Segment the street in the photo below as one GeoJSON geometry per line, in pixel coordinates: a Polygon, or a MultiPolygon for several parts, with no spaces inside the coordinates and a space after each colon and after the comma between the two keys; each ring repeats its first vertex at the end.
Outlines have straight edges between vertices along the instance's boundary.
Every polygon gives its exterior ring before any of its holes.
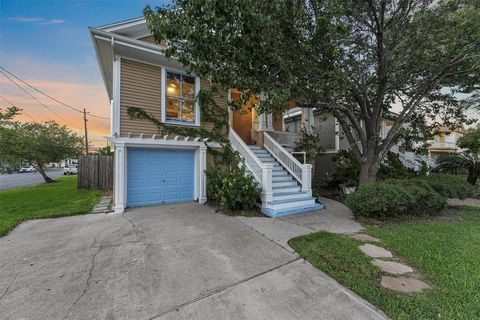
{"type": "MultiPolygon", "coordinates": [[[[19,188],[27,186],[40,184],[44,182],[42,175],[38,173],[15,173],[13,174],[6,174],[0,175],[0,190],[5,190],[19,188]]],[[[58,177],[63,175],[63,170],[52,170],[50,171],[46,171],[46,173],[50,178],[55,179],[58,177]]]]}

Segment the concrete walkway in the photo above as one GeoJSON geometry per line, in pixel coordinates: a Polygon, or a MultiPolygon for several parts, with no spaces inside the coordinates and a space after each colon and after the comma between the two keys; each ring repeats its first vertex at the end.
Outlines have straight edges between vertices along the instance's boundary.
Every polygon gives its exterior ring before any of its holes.
{"type": "MultiPolygon", "coordinates": [[[[130,319],[386,319],[383,313],[276,242],[255,230],[244,221],[219,214],[207,206],[191,203],[178,205],[160,206],[128,210],[124,216],[111,216],[100,214],[24,222],[7,236],[0,239],[0,319],[103,319],[107,320],[130,319]]],[[[323,210],[316,213],[317,217],[326,216],[316,222],[312,214],[278,220],[263,218],[281,226],[291,225],[293,231],[287,230],[287,234],[297,234],[324,225],[323,219],[336,220],[333,212],[323,210]]],[[[351,231],[356,225],[345,220],[343,230],[351,231]]]]}
{"type": "Polygon", "coordinates": [[[333,233],[346,234],[353,234],[362,231],[362,226],[353,220],[353,215],[350,209],[341,203],[327,198],[320,198],[321,202],[327,206],[322,210],[272,219],[268,219],[257,217],[234,217],[238,220],[289,251],[294,252],[287,243],[291,238],[319,231],[325,231],[333,233]]]}

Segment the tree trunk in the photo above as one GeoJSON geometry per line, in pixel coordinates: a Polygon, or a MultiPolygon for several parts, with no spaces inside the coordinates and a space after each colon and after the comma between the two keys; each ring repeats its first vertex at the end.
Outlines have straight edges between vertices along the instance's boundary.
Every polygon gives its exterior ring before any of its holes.
{"type": "Polygon", "coordinates": [[[46,183],[52,183],[56,181],[47,176],[41,165],[37,165],[35,166],[34,166],[39,173],[41,174],[44,179],[46,183]]]}
{"type": "Polygon", "coordinates": [[[468,182],[473,185],[475,185],[477,181],[479,174],[478,169],[477,171],[476,166],[473,166],[469,168],[468,173],[467,182],[468,182]]]}
{"type": "Polygon", "coordinates": [[[377,179],[377,174],[379,169],[380,163],[379,165],[379,160],[375,152],[375,148],[373,146],[365,150],[364,155],[360,161],[360,165],[359,184],[360,185],[370,182],[375,182],[377,179]]]}
{"type": "Polygon", "coordinates": [[[364,183],[370,182],[374,182],[377,180],[378,164],[377,164],[373,162],[362,162],[360,166],[359,185],[366,184],[364,183]]]}

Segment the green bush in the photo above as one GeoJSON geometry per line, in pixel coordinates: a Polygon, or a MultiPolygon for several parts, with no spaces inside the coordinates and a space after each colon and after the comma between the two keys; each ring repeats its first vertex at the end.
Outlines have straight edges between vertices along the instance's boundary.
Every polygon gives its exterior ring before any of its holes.
{"type": "Polygon", "coordinates": [[[377,217],[393,217],[405,214],[409,211],[411,204],[414,200],[410,192],[400,185],[383,181],[378,182],[372,182],[360,186],[357,191],[347,197],[346,203],[352,210],[356,216],[377,217]]]}
{"type": "Polygon", "coordinates": [[[443,196],[447,198],[458,198],[462,199],[467,198],[475,198],[477,193],[475,187],[462,179],[462,178],[444,174],[431,174],[431,175],[415,179],[414,180],[419,180],[424,181],[429,184],[431,188],[443,196]]]}
{"type": "Polygon", "coordinates": [[[430,214],[439,212],[445,208],[447,201],[445,197],[438,193],[425,181],[421,179],[397,179],[393,180],[385,180],[386,183],[394,184],[401,187],[409,192],[411,197],[411,202],[409,205],[409,213],[413,214],[426,213],[430,214]]]}
{"type": "Polygon", "coordinates": [[[446,197],[438,192],[423,178],[416,178],[412,179],[391,179],[363,185],[353,194],[347,197],[346,202],[357,216],[376,217],[394,217],[407,214],[428,214],[439,213],[446,205],[446,197]]]}
{"type": "Polygon", "coordinates": [[[209,199],[216,201],[221,208],[234,211],[247,209],[253,207],[260,195],[260,190],[257,186],[253,177],[247,174],[244,169],[231,169],[226,167],[214,166],[216,167],[211,167],[206,170],[208,195],[209,199]]]}

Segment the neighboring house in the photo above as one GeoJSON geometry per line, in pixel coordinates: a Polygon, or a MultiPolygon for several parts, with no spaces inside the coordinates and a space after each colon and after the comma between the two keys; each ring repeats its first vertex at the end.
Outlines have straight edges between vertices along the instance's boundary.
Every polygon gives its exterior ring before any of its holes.
{"type": "Polygon", "coordinates": [[[46,166],[48,167],[55,168],[63,168],[74,164],[78,165],[78,159],[70,158],[68,158],[66,159],[56,163],[50,163],[46,166]]]}
{"type": "MultiPolygon", "coordinates": [[[[319,179],[326,179],[336,172],[336,164],[334,158],[338,151],[351,148],[343,130],[336,119],[331,115],[321,115],[314,111],[314,118],[313,129],[318,139],[318,146],[322,151],[317,157],[316,161],[315,176],[319,179]]],[[[431,166],[436,165],[429,157],[420,155],[406,149],[401,141],[393,146],[390,151],[397,154],[404,165],[417,171],[422,167],[422,161],[431,166]]],[[[285,127],[285,131],[292,133],[300,133],[302,129],[302,113],[300,108],[292,108],[284,115],[285,127]]],[[[383,119],[381,127],[381,137],[384,139],[393,125],[396,115],[395,113],[388,113],[383,119]]]]}
{"type": "MultiPolygon", "coordinates": [[[[211,84],[208,80],[185,72],[184,68],[177,60],[166,58],[161,51],[166,46],[155,44],[143,17],[90,29],[99,64],[111,105],[111,133],[108,139],[114,147],[114,211],[121,214],[127,207],[190,201],[206,202],[207,197],[205,169],[214,162],[207,155],[205,143],[198,137],[160,136],[156,127],[150,121],[131,120],[126,112],[129,106],[140,107],[167,125],[209,129],[212,125],[201,121],[200,109],[195,98],[200,89],[209,88],[211,84]]],[[[259,114],[253,110],[243,113],[229,112],[230,130],[228,136],[232,145],[245,159],[245,165],[261,187],[261,209],[266,215],[277,216],[322,208],[311,195],[311,165],[299,163],[282,145],[292,144],[298,135],[284,132],[285,123],[283,115],[259,114]]],[[[236,99],[240,94],[233,89],[214,97],[216,104],[227,108],[228,99],[236,99]]],[[[302,110],[302,123],[308,127],[313,121],[313,110],[302,110]]],[[[243,107],[246,111],[254,98],[243,107]]]]}
{"type": "Polygon", "coordinates": [[[465,133],[465,129],[463,125],[453,130],[445,126],[438,128],[437,133],[434,138],[434,140],[429,141],[430,146],[428,148],[429,157],[436,158],[440,156],[452,153],[458,153],[464,150],[457,146],[458,139],[462,137],[465,133]]]}

